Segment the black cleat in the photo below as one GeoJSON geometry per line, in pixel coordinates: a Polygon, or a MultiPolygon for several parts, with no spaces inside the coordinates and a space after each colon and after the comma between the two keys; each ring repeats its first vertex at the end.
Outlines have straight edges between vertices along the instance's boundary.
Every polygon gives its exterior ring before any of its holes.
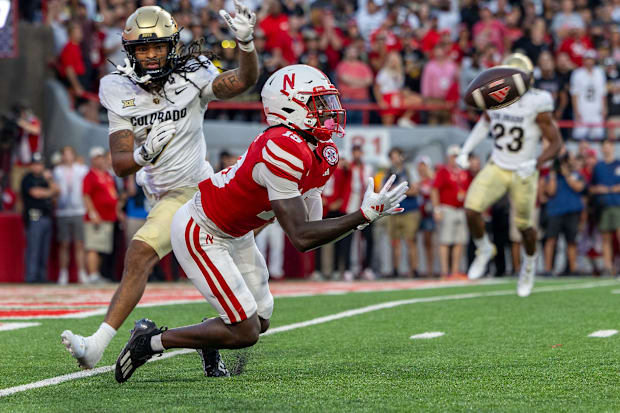
{"type": "Polygon", "coordinates": [[[130,330],[131,335],[129,340],[121,352],[117,360],[115,370],[115,377],[117,382],[121,383],[127,381],[138,367],[142,366],[145,363],[154,355],[160,354],[163,352],[156,352],[151,349],[150,342],[151,337],[161,333],[168,328],[165,327],[158,329],[154,322],[146,318],[135,322],[134,329],[130,330]]]}
{"type": "MultiPolygon", "coordinates": [[[[230,377],[230,374],[218,350],[216,349],[196,349],[201,359],[204,373],[206,377],[230,377]]],[[[206,321],[210,318],[203,318],[202,322],[206,321]]]]}
{"type": "Polygon", "coordinates": [[[197,351],[201,358],[203,369],[205,376],[210,377],[230,377],[230,374],[224,363],[224,362],[218,350],[216,349],[198,349],[197,351]]]}

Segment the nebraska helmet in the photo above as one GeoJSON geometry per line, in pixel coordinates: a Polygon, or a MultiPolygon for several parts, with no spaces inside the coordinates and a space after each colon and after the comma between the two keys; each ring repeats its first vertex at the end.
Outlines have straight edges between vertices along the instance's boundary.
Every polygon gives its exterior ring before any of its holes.
{"type": "Polygon", "coordinates": [[[263,87],[261,94],[264,110],[268,125],[275,125],[280,124],[306,131],[322,142],[328,140],[335,136],[343,137],[346,123],[346,111],[342,108],[339,98],[339,92],[326,75],[319,70],[307,65],[298,64],[284,67],[272,74],[263,87]]]}

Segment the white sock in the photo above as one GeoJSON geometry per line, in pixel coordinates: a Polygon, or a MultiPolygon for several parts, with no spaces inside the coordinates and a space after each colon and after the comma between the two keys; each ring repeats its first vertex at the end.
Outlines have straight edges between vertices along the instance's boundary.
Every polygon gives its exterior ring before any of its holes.
{"type": "Polygon", "coordinates": [[[68,269],[60,269],[59,274],[59,279],[68,279],[68,269]]]}
{"type": "Polygon", "coordinates": [[[105,348],[107,347],[112,339],[116,335],[116,330],[107,323],[103,322],[98,330],[90,337],[105,348]]]}
{"type": "Polygon", "coordinates": [[[162,334],[158,334],[156,335],[151,337],[150,344],[152,350],[158,352],[162,352],[166,349],[163,347],[162,340],[162,334]]]}
{"type": "Polygon", "coordinates": [[[531,256],[526,253],[524,255],[524,259],[526,262],[531,263],[535,262],[537,255],[536,251],[532,256],[531,254],[531,256]]]}
{"type": "Polygon", "coordinates": [[[489,242],[488,236],[485,231],[485,233],[481,238],[475,239],[473,241],[477,248],[481,248],[486,247],[490,245],[490,240],[489,242]]]}

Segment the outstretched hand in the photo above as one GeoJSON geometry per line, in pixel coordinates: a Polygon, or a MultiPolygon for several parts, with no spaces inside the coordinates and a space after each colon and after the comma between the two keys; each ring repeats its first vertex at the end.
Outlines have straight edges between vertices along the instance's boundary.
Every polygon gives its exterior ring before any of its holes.
{"type": "Polygon", "coordinates": [[[397,176],[392,174],[378,193],[374,193],[374,180],[368,177],[368,185],[362,203],[360,210],[368,222],[373,222],[383,216],[396,214],[402,212],[404,208],[400,208],[400,202],[406,198],[405,193],[409,190],[408,182],[402,182],[392,189],[390,189],[397,176]]]}

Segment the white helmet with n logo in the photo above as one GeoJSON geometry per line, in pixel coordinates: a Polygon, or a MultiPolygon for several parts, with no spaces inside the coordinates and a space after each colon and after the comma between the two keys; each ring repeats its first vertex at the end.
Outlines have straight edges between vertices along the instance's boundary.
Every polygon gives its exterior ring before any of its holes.
{"type": "Polygon", "coordinates": [[[330,140],[334,135],[343,136],[346,123],[346,114],[340,103],[338,90],[324,73],[317,69],[307,65],[298,64],[285,67],[272,74],[263,87],[261,96],[268,125],[275,125],[280,124],[306,131],[319,140],[330,140]]]}

